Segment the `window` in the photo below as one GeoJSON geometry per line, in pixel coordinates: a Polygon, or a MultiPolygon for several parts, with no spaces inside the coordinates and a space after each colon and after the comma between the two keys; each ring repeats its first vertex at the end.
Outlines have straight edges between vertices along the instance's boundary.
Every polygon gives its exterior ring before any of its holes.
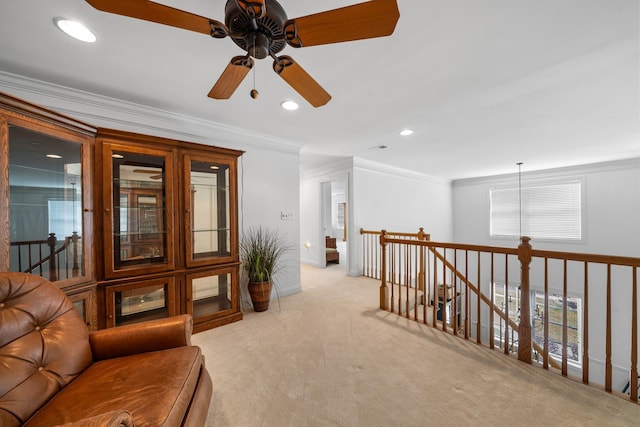
{"type": "Polygon", "coordinates": [[[490,236],[515,236],[525,235],[532,238],[551,239],[582,240],[582,212],[581,181],[576,181],[524,187],[521,190],[517,188],[509,188],[491,189],[490,194],[490,236]]]}
{"type": "MultiPolygon", "coordinates": [[[[544,347],[544,326],[545,318],[548,317],[548,340],[549,356],[559,361],[562,361],[563,325],[563,296],[549,293],[548,304],[548,312],[545,314],[544,295],[543,291],[531,291],[530,299],[532,336],[534,342],[542,348],[544,347]]],[[[581,344],[582,328],[582,307],[581,298],[575,297],[567,297],[567,362],[575,366],[580,367],[582,363],[582,348],[581,344]]],[[[508,310],[509,318],[517,324],[520,322],[520,285],[509,285],[506,291],[504,283],[494,283],[494,303],[503,311],[508,310]]],[[[502,344],[507,337],[511,352],[517,352],[518,332],[510,326],[508,330],[508,337],[504,336],[506,330],[504,319],[498,316],[494,316],[494,338],[502,344]]],[[[534,351],[535,358],[541,360],[542,356],[534,351]]]]}
{"type": "MultiPolygon", "coordinates": [[[[505,283],[493,283],[494,291],[494,304],[498,306],[503,312],[508,312],[509,319],[517,324],[520,322],[520,285],[510,285],[505,289],[505,283]]],[[[507,328],[504,318],[494,315],[494,338],[501,343],[508,342],[510,346],[516,343],[516,347],[510,347],[510,351],[514,352],[517,351],[518,331],[513,329],[511,325],[507,328]]]]}
{"type": "MultiPolygon", "coordinates": [[[[532,311],[532,333],[534,341],[542,347],[544,344],[544,319],[548,316],[549,355],[558,360],[562,360],[562,346],[563,334],[562,330],[563,318],[563,299],[561,295],[553,294],[549,294],[548,305],[548,312],[544,313],[544,293],[540,291],[533,291],[531,303],[532,311]]],[[[581,298],[567,297],[567,359],[569,363],[580,366],[582,362],[581,329],[582,315],[581,298]]]]}

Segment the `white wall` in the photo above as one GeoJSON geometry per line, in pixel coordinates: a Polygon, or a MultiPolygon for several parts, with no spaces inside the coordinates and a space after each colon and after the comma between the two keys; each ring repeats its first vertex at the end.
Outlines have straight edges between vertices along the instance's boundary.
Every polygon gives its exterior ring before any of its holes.
{"type": "Polygon", "coordinates": [[[286,256],[286,267],[277,278],[283,296],[300,291],[300,257],[298,249],[299,233],[299,152],[301,144],[267,137],[244,130],[218,124],[211,120],[205,120],[130,103],[48,83],[0,73],[0,91],[74,118],[96,127],[109,128],[246,151],[239,159],[239,221],[241,229],[261,225],[279,230],[289,246],[293,248],[286,256]],[[293,220],[280,220],[280,212],[293,213],[293,220]]]}
{"type": "Polygon", "coordinates": [[[381,165],[375,165],[368,162],[358,161],[354,168],[354,208],[355,214],[354,221],[357,229],[382,230],[405,232],[417,232],[421,226],[425,232],[431,234],[431,240],[440,241],[450,241],[452,237],[452,198],[450,181],[421,174],[387,168],[381,165]]]}
{"type": "Polygon", "coordinates": [[[446,180],[395,168],[389,168],[381,164],[355,159],[325,168],[321,171],[306,171],[301,182],[301,215],[305,218],[301,219],[302,261],[314,265],[323,265],[324,252],[322,228],[321,184],[347,176],[347,236],[349,267],[348,274],[353,275],[360,275],[362,271],[362,244],[359,229],[417,232],[423,226],[426,233],[431,233],[432,240],[448,241],[452,240],[452,210],[451,183],[446,180]]]}
{"type": "Polygon", "coordinates": [[[240,215],[239,219],[241,232],[251,227],[261,226],[278,231],[279,235],[286,241],[289,248],[283,262],[284,268],[277,274],[276,279],[281,296],[289,295],[300,291],[300,255],[298,248],[300,230],[299,173],[299,154],[256,148],[247,149],[240,161],[241,166],[240,179],[240,215]],[[293,219],[287,220],[281,219],[281,213],[293,213],[293,219]]]}
{"type": "MultiPolygon", "coordinates": [[[[640,256],[640,159],[630,160],[543,171],[527,172],[523,168],[522,179],[523,186],[531,183],[574,180],[579,179],[584,183],[584,241],[579,243],[544,241],[531,241],[534,248],[560,251],[629,256],[636,257],[640,256]]],[[[492,187],[508,184],[518,185],[518,178],[517,174],[453,181],[453,239],[457,242],[485,245],[508,246],[514,247],[518,245],[517,239],[491,238],[489,234],[489,191],[492,187]]]]}

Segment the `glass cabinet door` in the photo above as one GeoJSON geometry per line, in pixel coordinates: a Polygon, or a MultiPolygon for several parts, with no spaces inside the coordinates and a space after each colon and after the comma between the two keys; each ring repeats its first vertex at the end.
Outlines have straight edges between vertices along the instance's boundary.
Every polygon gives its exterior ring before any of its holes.
{"type": "Polygon", "coordinates": [[[178,314],[177,307],[175,277],[168,277],[148,280],[140,282],[120,285],[105,285],[106,313],[106,327],[112,327],[173,316],[178,314]]]}
{"type": "Polygon", "coordinates": [[[235,240],[236,227],[235,211],[230,210],[230,206],[234,206],[235,193],[230,188],[235,188],[229,180],[235,179],[234,162],[214,158],[210,159],[185,155],[185,175],[186,189],[185,194],[186,214],[185,221],[187,241],[186,240],[187,266],[194,266],[229,261],[236,255],[235,240]]]}
{"type": "Polygon", "coordinates": [[[70,284],[89,280],[91,275],[90,260],[91,238],[84,233],[86,224],[90,219],[84,196],[88,182],[89,171],[84,170],[88,157],[88,140],[59,132],[42,133],[25,126],[10,124],[8,129],[9,141],[9,271],[25,272],[42,276],[52,281],[70,284]]]}
{"type": "Polygon", "coordinates": [[[173,215],[171,163],[170,153],[147,150],[136,152],[114,144],[104,144],[104,162],[109,164],[105,171],[111,183],[111,192],[105,195],[105,272],[107,276],[116,277],[132,269],[144,269],[150,271],[161,271],[173,266],[172,238],[171,227],[173,215]]]}
{"type": "Polygon", "coordinates": [[[196,324],[215,319],[238,309],[239,305],[239,296],[237,293],[237,286],[234,286],[237,276],[237,269],[230,268],[212,271],[189,274],[187,276],[187,312],[193,316],[195,325],[196,324]]]}

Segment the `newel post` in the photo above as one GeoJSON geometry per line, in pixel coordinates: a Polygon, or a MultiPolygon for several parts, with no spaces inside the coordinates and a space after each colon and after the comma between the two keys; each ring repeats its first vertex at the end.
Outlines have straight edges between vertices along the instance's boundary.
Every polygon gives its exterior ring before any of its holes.
{"type": "MultiPolygon", "coordinates": [[[[426,299],[426,288],[425,265],[425,257],[424,255],[425,251],[425,247],[421,245],[419,248],[419,262],[418,285],[418,290],[423,292],[423,298],[426,299]]],[[[417,236],[419,241],[427,240],[428,235],[424,233],[424,228],[420,226],[419,231],[417,236]]],[[[424,300],[422,303],[424,304],[424,300]]]]}
{"type": "Polygon", "coordinates": [[[79,271],[78,247],[78,243],[79,237],[77,231],[73,231],[71,236],[72,248],[73,265],[72,270],[72,276],[77,278],[79,271]]]}
{"type": "Polygon", "coordinates": [[[386,239],[386,230],[382,230],[380,236],[381,258],[381,275],[380,298],[380,308],[384,310],[389,310],[389,291],[387,285],[387,269],[386,262],[387,264],[386,249],[387,244],[386,239]]]}
{"type": "Polygon", "coordinates": [[[521,300],[520,309],[520,322],[518,332],[519,339],[518,352],[518,360],[531,364],[532,360],[531,340],[532,340],[530,317],[530,286],[529,281],[530,263],[532,259],[532,248],[530,244],[530,238],[525,236],[521,236],[521,243],[518,247],[518,258],[521,264],[521,283],[520,296],[521,300]]]}
{"type": "Polygon", "coordinates": [[[47,243],[49,247],[49,281],[57,281],[57,270],[55,254],[55,248],[57,241],[57,237],[56,239],[55,233],[49,233],[49,238],[47,239],[47,243]]]}

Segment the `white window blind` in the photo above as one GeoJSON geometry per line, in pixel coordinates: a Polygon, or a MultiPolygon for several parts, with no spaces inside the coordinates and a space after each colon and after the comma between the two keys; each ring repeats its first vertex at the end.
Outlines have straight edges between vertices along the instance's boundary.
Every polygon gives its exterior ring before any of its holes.
{"type": "Polygon", "coordinates": [[[581,181],[575,181],[571,182],[559,183],[522,187],[521,191],[522,205],[522,213],[520,218],[520,190],[516,188],[491,189],[490,194],[490,236],[516,236],[524,235],[532,238],[578,240],[582,239],[581,181]]]}

